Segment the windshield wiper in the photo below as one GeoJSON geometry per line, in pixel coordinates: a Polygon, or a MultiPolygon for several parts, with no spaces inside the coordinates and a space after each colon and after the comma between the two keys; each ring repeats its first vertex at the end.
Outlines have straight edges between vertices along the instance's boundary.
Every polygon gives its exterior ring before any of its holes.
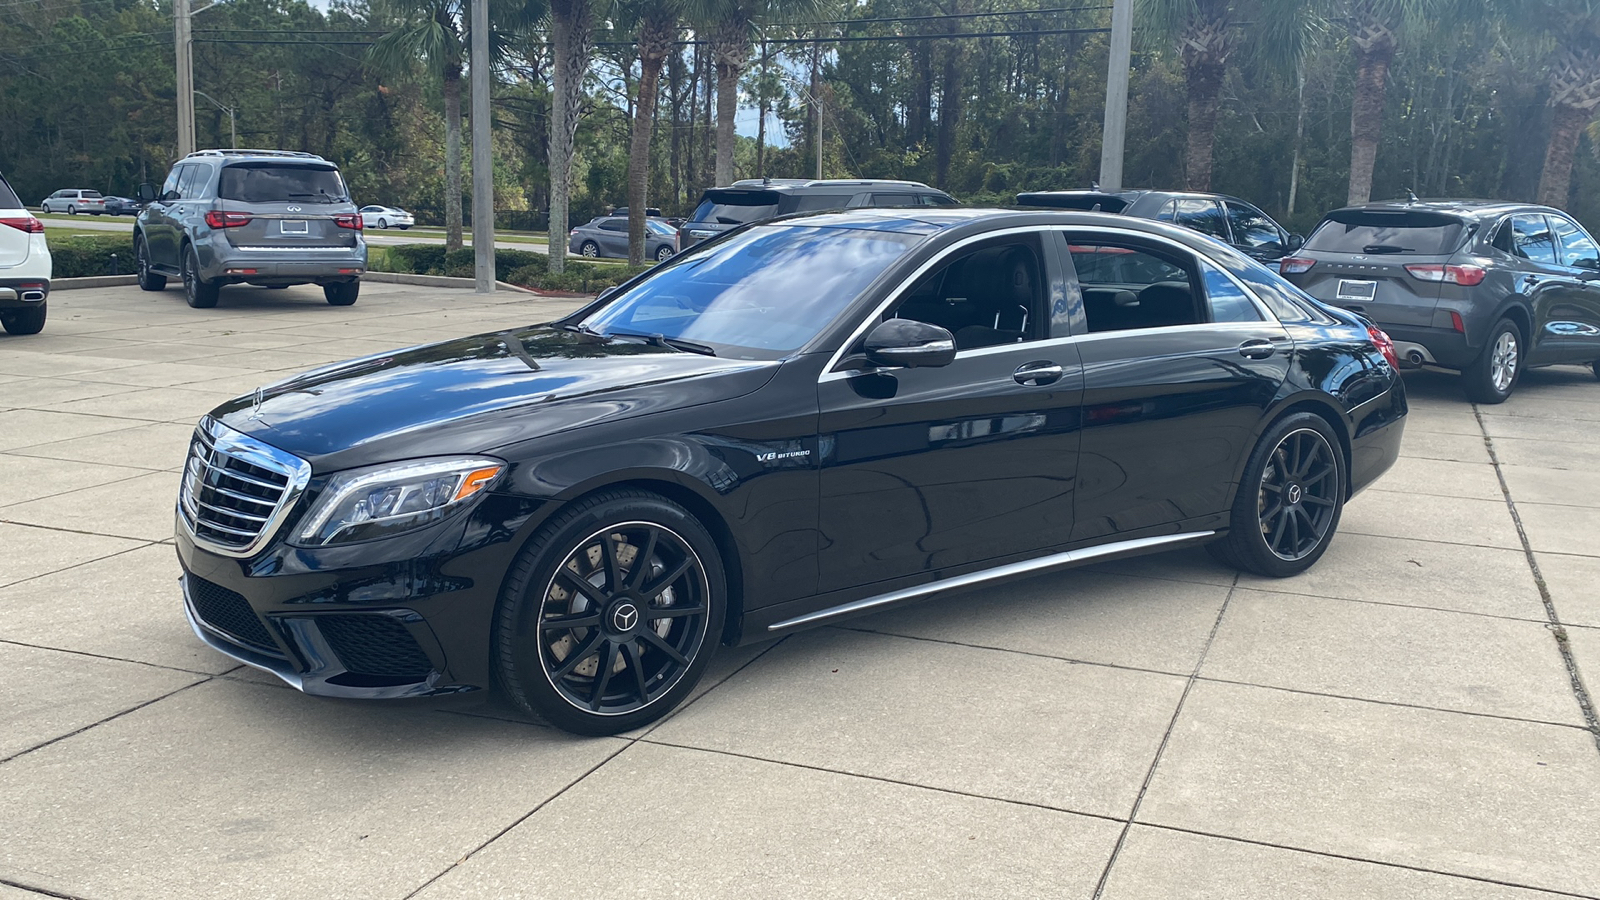
{"type": "Polygon", "coordinates": [[[564,330],[603,340],[607,338],[608,336],[597,331],[582,323],[566,323],[559,326],[557,326],[564,330]]]}
{"type": "Polygon", "coordinates": [[[1415,252],[1414,248],[1401,247],[1396,245],[1384,244],[1369,244],[1362,248],[1362,253],[1377,254],[1389,254],[1409,252],[1415,252]]]}
{"type": "Polygon", "coordinates": [[[669,338],[662,334],[657,333],[653,334],[635,333],[620,331],[610,331],[605,334],[609,337],[624,337],[642,339],[648,344],[715,357],[716,353],[714,349],[707,345],[675,338],[669,338]]]}

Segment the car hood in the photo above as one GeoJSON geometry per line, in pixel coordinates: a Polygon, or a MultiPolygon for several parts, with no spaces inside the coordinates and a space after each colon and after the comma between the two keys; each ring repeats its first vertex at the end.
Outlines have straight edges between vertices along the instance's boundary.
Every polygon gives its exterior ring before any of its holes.
{"type": "Polygon", "coordinates": [[[742,396],[764,385],[778,369],[778,362],[721,359],[628,340],[602,341],[591,336],[545,327],[535,327],[429,344],[357,359],[314,370],[226,403],[211,414],[219,422],[307,460],[318,473],[398,459],[462,453],[492,453],[498,448],[552,433],[626,416],[635,416],[742,396]]]}

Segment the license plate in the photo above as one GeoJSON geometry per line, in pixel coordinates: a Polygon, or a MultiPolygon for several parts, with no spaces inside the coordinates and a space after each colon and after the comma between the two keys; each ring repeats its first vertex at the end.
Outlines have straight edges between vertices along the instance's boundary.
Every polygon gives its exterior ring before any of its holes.
{"type": "Polygon", "coordinates": [[[282,234],[308,234],[308,224],[306,220],[281,220],[280,225],[280,230],[282,234]]]}
{"type": "Polygon", "coordinates": [[[1337,290],[1336,298],[1341,300],[1364,301],[1370,301],[1375,297],[1376,281],[1358,280],[1350,280],[1340,279],[1337,290]]]}

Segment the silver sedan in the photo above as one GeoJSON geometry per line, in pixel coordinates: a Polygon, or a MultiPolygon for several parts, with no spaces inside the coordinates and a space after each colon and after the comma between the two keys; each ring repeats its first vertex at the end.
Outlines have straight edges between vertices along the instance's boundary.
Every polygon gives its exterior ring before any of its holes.
{"type": "MultiPolygon", "coordinates": [[[[571,253],[587,257],[628,258],[628,219],[624,216],[602,216],[570,230],[569,249],[571,253]]],[[[677,235],[675,230],[661,219],[646,219],[646,258],[659,261],[668,259],[677,252],[677,235]]]]}

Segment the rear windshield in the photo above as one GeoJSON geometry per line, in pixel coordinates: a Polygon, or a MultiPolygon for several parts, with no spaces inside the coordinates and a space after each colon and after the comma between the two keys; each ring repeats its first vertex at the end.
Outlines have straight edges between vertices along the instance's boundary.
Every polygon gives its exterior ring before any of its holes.
{"type": "Polygon", "coordinates": [[[7,209],[22,209],[23,205],[9,184],[0,176],[0,208],[7,209]]]}
{"type": "Polygon", "coordinates": [[[303,201],[315,203],[333,203],[347,200],[345,188],[338,171],[332,168],[268,163],[254,164],[247,163],[227,166],[223,169],[218,186],[218,196],[224,199],[250,203],[289,201],[303,201]]]}
{"type": "Polygon", "coordinates": [[[102,196],[99,191],[85,190],[81,192],[81,198],[88,199],[99,198],[102,196]]]}
{"type": "Polygon", "coordinates": [[[690,218],[690,222],[736,225],[773,218],[778,214],[779,194],[772,191],[708,191],[690,218]]]}
{"type": "Polygon", "coordinates": [[[1305,250],[1361,254],[1448,255],[1457,249],[1462,239],[1465,225],[1453,217],[1427,212],[1382,212],[1358,210],[1334,212],[1319,225],[1304,245],[1305,250]]]}
{"type": "Polygon", "coordinates": [[[1095,192],[1030,192],[1017,194],[1016,201],[1019,206],[1090,211],[1095,210],[1112,213],[1120,213],[1129,203],[1128,199],[1118,195],[1095,192]]]}

